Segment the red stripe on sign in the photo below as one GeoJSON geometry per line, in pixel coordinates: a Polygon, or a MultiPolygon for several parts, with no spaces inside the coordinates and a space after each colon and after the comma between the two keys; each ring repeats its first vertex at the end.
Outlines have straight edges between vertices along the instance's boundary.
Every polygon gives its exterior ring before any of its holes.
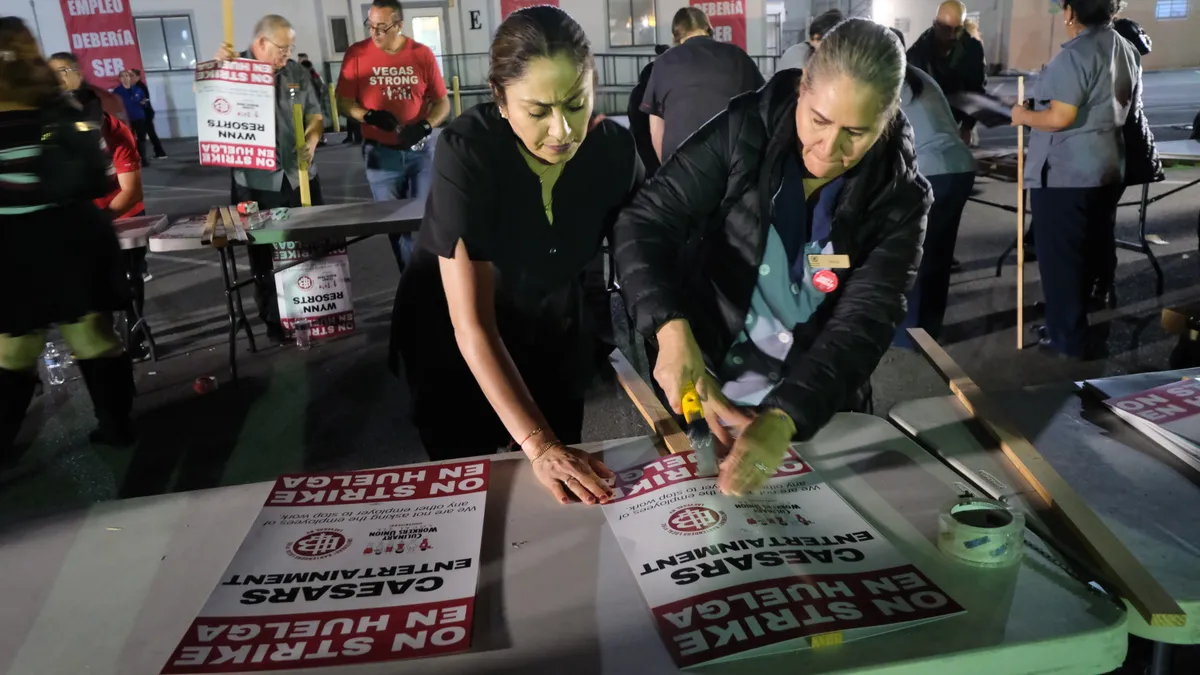
{"type": "Polygon", "coordinates": [[[335,505],[448,497],[486,491],[490,468],[490,461],[470,461],[453,463],[333,474],[301,474],[280,476],[266,502],[265,506],[298,505],[335,505]]]}
{"type": "Polygon", "coordinates": [[[1161,425],[1192,417],[1200,413],[1200,380],[1182,380],[1131,395],[1106,401],[1108,405],[1137,416],[1148,421],[1161,425]]]}
{"type": "MultiPolygon", "coordinates": [[[[695,474],[695,461],[694,452],[686,452],[661,457],[650,462],[617,472],[614,484],[614,498],[607,503],[610,504],[641,496],[654,491],[701,478],[695,474]]],[[[795,451],[789,448],[785,459],[778,468],[773,477],[788,477],[800,475],[810,472],[811,468],[803,462],[795,451]]]]}
{"type": "Polygon", "coordinates": [[[255,145],[206,141],[200,144],[200,164],[206,166],[220,166],[269,170],[274,170],[276,166],[276,155],[275,148],[255,145]]]}
{"type": "Polygon", "coordinates": [[[777,578],[724,588],[653,609],[661,637],[676,663],[683,667],[793,639],[825,633],[930,619],[962,611],[955,601],[939,589],[914,567],[909,565],[866,573],[777,578]]]}
{"type": "Polygon", "coordinates": [[[347,665],[441,655],[467,650],[470,644],[474,597],[428,604],[299,614],[239,617],[200,617],[194,621],[162,670],[163,675],[174,674],[246,672],[347,665]]]}

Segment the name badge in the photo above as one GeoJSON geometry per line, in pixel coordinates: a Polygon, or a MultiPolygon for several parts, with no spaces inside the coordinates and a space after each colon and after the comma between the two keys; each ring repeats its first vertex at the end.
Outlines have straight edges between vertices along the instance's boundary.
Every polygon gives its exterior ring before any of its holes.
{"type": "Polygon", "coordinates": [[[850,269],[850,260],[848,255],[840,254],[812,254],[807,256],[808,260],[809,266],[813,268],[830,269],[850,269]]]}

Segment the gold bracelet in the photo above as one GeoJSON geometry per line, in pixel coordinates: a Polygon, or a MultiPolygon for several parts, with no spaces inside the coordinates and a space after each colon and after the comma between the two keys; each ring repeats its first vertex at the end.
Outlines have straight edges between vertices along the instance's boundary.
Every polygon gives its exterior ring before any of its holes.
{"type": "Polygon", "coordinates": [[[534,437],[544,432],[542,427],[538,427],[527,435],[523,440],[518,443],[518,448],[523,448],[524,444],[534,437]]]}
{"type": "Polygon", "coordinates": [[[531,464],[535,462],[548,452],[551,449],[557,446],[564,446],[566,445],[557,439],[548,441],[543,445],[540,451],[537,455],[530,459],[531,464]]]}

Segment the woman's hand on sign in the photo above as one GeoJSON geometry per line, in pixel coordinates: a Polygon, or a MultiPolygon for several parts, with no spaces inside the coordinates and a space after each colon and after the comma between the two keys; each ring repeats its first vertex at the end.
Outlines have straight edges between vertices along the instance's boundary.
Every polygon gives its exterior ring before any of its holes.
{"type": "Polygon", "coordinates": [[[573,497],[587,504],[606,503],[613,495],[605,480],[613,477],[614,473],[597,458],[579,449],[555,441],[550,443],[548,448],[536,454],[532,464],[534,474],[540,483],[555,496],[560,503],[569,503],[573,497]]]}
{"type": "Polygon", "coordinates": [[[659,351],[653,372],[655,380],[663,390],[674,412],[681,416],[683,392],[689,382],[694,383],[704,410],[704,415],[714,436],[723,446],[728,447],[733,439],[729,427],[740,429],[752,421],[754,417],[730,403],[722,393],[718,384],[707,372],[704,360],[687,321],[680,319],[665,323],[657,332],[659,351]]]}
{"type": "Polygon", "coordinates": [[[721,464],[718,486],[724,494],[740,497],[754,492],[769,480],[783,460],[796,429],[790,418],[783,411],[773,410],[757,416],[742,432],[734,444],[731,452],[721,464]]]}
{"type": "Polygon", "coordinates": [[[237,55],[232,45],[227,42],[223,42],[220,47],[214,58],[219,61],[229,61],[237,59],[237,55]]]}

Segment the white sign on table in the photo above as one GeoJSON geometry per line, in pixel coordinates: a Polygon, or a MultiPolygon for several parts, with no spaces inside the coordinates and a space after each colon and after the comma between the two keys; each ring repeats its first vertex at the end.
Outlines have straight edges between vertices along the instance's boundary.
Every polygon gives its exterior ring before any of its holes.
{"type": "Polygon", "coordinates": [[[299,261],[306,261],[275,274],[275,280],[281,324],[285,332],[291,333],[297,320],[306,319],[310,321],[312,339],[319,340],[351,333],[356,329],[350,282],[350,265],[346,247],[335,249],[323,257],[315,257],[331,244],[323,241],[310,243],[289,241],[274,245],[273,261],[278,266],[299,261]]]}
{"type": "Polygon", "coordinates": [[[163,668],[163,673],[223,673],[336,666],[438,655],[466,650],[470,645],[473,608],[490,463],[486,460],[344,473],[283,475],[276,481],[257,519],[213,593],[163,668]]]}
{"type": "Polygon", "coordinates": [[[197,64],[194,77],[201,165],[275,171],[277,167],[276,146],[274,71],[271,64],[247,59],[237,59],[232,61],[208,61],[197,64]]]}
{"type": "Polygon", "coordinates": [[[673,454],[617,473],[614,499],[602,508],[648,603],[663,642],[679,667],[807,648],[807,637],[842,631],[844,639],[854,639],[961,613],[963,609],[907,560],[828,486],[792,449],[787,459],[758,494],[740,498],[725,496],[717,488],[715,479],[695,476],[694,453],[673,454]]]}

